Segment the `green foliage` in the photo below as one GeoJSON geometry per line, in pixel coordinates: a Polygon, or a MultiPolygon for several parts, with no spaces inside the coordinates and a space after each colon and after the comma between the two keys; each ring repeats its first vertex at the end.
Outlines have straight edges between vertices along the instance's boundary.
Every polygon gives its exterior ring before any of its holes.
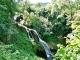
{"type": "Polygon", "coordinates": [[[66,23],[67,23],[65,19],[61,19],[60,17],[61,21],[60,22],[56,21],[53,21],[54,23],[52,30],[53,32],[56,36],[61,36],[59,35],[65,36],[73,30],[71,29],[70,25],[66,25],[66,23]]]}
{"type": "MultiPolygon", "coordinates": [[[[53,40],[54,43],[58,43],[61,42],[62,43],[63,42],[65,44],[64,42],[66,42],[62,39],[64,39],[64,35],[65,36],[73,30],[71,29],[70,25],[67,25],[67,21],[68,19],[67,18],[70,13],[68,15],[68,12],[69,12],[71,11],[67,8],[70,7],[66,4],[69,4],[67,0],[62,1],[58,1],[58,0],[54,2],[52,3],[54,4],[48,4],[44,7],[40,6],[42,7],[36,6],[29,6],[28,10],[29,8],[29,11],[24,9],[25,13],[24,12],[26,22],[28,22],[25,24],[32,28],[36,29],[39,33],[42,39],[44,39],[46,42],[46,40],[50,41],[53,40]],[[58,41],[54,42],[55,39],[56,41],[56,39],[60,39],[62,41],[58,41]],[[57,38],[54,38],[54,36],[50,34],[51,31],[53,35],[54,34],[56,37],[57,38]],[[51,38],[45,39],[47,38],[43,36],[47,36],[46,35],[50,37],[51,38]],[[31,11],[32,7],[34,11],[33,12],[31,11]],[[58,37],[62,36],[61,37],[61,38],[58,37]],[[68,9],[69,11],[67,11],[68,9]]],[[[27,10],[27,7],[26,8],[27,10]]]]}
{"type": "Polygon", "coordinates": [[[13,59],[14,60],[33,60],[31,59],[35,60],[39,60],[37,59],[42,60],[44,59],[40,58],[39,58],[35,55],[36,53],[37,46],[32,44],[31,42],[27,37],[27,31],[26,33],[25,29],[17,27],[18,29],[17,30],[18,32],[17,33],[12,35],[11,38],[11,39],[8,44],[10,45],[0,45],[0,51],[1,55],[0,53],[0,59],[4,59],[9,60],[13,59]]]}
{"type": "MultiPolygon", "coordinates": [[[[72,28],[74,26],[75,29],[73,31],[71,35],[70,33],[67,39],[66,37],[66,42],[67,46],[65,47],[59,44],[58,46],[59,48],[56,55],[55,54],[56,59],[59,58],[57,59],[64,60],[79,60],[80,58],[80,33],[79,35],[80,31],[80,24],[77,25],[77,28],[76,26],[76,22],[74,25],[75,20],[73,23],[72,21],[72,28]]],[[[78,22],[77,21],[77,23],[78,23],[78,22]]]]}
{"type": "Polygon", "coordinates": [[[50,48],[53,49],[57,49],[57,44],[60,43],[62,43],[59,45],[58,46],[59,48],[56,55],[55,56],[54,55],[55,59],[68,60],[78,60],[80,59],[79,55],[80,57],[80,40],[79,42],[80,38],[80,23],[77,21],[80,21],[80,2],[79,0],[75,0],[75,2],[73,2],[70,0],[52,0],[52,3],[50,4],[48,4],[44,7],[42,7],[40,3],[36,3],[38,4],[32,6],[29,2],[28,0],[23,2],[20,0],[17,1],[13,0],[0,0],[0,41],[11,45],[6,45],[2,44],[2,46],[0,43],[0,59],[9,60],[13,59],[14,60],[41,60],[43,59],[39,58],[35,55],[36,53],[37,48],[38,48],[36,44],[34,46],[28,38],[27,35],[27,31],[26,33],[25,29],[19,27],[11,21],[13,16],[15,15],[15,12],[17,12],[24,15],[24,20],[23,24],[31,28],[33,28],[37,30],[40,35],[41,38],[48,43],[50,48]],[[60,45],[63,44],[65,44],[63,40],[64,40],[64,35],[65,37],[67,36],[66,40],[66,46],[60,45]],[[69,33],[72,32],[68,37],[67,35],[68,33],[69,33]],[[71,22],[72,24],[70,27],[71,22]]]}
{"type": "Polygon", "coordinates": [[[35,6],[37,7],[41,7],[41,4],[40,3],[36,3],[35,6]]]}
{"type": "Polygon", "coordinates": [[[37,17],[38,16],[34,15],[34,13],[30,13],[29,18],[28,16],[28,21],[30,21],[30,23],[27,23],[31,25],[29,26],[33,26],[33,27],[38,29],[39,26],[40,28],[41,23],[37,17]]]}
{"type": "Polygon", "coordinates": [[[2,46],[0,43],[0,59],[3,60],[3,59],[6,60],[33,60],[31,59],[35,60],[39,60],[37,59],[42,60],[44,59],[40,58],[39,58],[35,55],[37,46],[36,45],[32,45],[32,44],[28,38],[27,37],[27,33],[23,28],[19,28],[19,27],[15,25],[16,24],[11,21],[13,16],[16,11],[19,11],[16,9],[17,7],[15,3],[18,3],[13,0],[0,0],[0,42],[3,42],[9,44],[9,45],[4,44],[6,45],[2,44],[2,46]]]}
{"type": "MultiPolygon", "coordinates": [[[[77,2],[79,2],[78,0],[76,3],[75,2],[68,2],[69,5],[68,6],[66,5],[66,9],[65,10],[62,10],[63,8],[60,11],[59,13],[60,13],[60,15],[58,15],[58,17],[62,17],[65,11],[67,17],[67,25],[69,25],[70,23],[72,23],[71,27],[73,30],[72,30],[72,33],[68,34],[66,38],[66,46],[63,46],[64,45],[58,44],[59,49],[58,50],[54,57],[55,57],[55,60],[58,60],[59,59],[59,60],[79,60],[80,59],[80,50],[79,49],[80,49],[80,22],[79,22],[80,21],[79,18],[80,17],[78,13],[79,13],[78,6],[80,5],[77,2]],[[69,21],[70,19],[71,21],[69,21]],[[76,5],[77,4],[77,6],[76,5]],[[69,14],[67,15],[67,14],[69,14]],[[73,20],[75,20],[73,21],[73,20]],[[62,12],[63,11],[63,12],[62,12]],[[61,12],[61,13],[60,12],[61,12]]],[[[60,31],[62,31],[59,29],[60,31]]],[[[59,5],[58,5],[59,6],[59,5]]],[[[64,5],[65,6],[65,5],[64,5]]],[[[63,19],[64,20],[64,19],[63,19]]],[[[66,31],[65,31],[66,32],[66,31]]],[[[70,32],[70,31],[69,31],[70,32]]],[[[63,33],[62,34],[63,34],[63,33]]]]}
{"type": "Polygon", "coordinates": [[[48,35],[49,33],[45,35],[44,34],[43,40],[47,42],[50,48],[53,49],[57,50],[58,46],[57,48],[57,44],[61,43],[63,42],[59,42],[61,41],[54,35],[48,35]]]}
{"type": "Polygon", "coordinates": [[[26,52],[22,50],[22,51],[17,50],[13,51],[12,48],[13,46],[14,48],[14,44],[12,45],[6,45],[2,43],[0,43],[0,59],[3,60],[3,59],[6,60],[33,60],[31,59],[35,60],[39,60],[37,59],[42,60],[44,59],[40,58],[36,57],[38,56],[33,55],[31,56],[32,55],[28,53],[30,52],[26,52]]]}
{"type": "Polygon", "coordinates": [[[16,45],[18,49],[23,50],[29,52],[30,50],[35,53],[36,52],[36,46],[32,45],[31,41],[28,39],[28,37],[27,37],[27,32],[25,31],[25,29],[22,28],[18,28],[18,30],[17,30],[18,32],[15,34],[14,35],[13,34],[11,38],[13,38],[11,39],[11,43],[14,43],[15,49],[16,49],[16,45]],[[35,47],[33,48],[33,47],[35,47]],[[35,48],[35,49],[34,48],[35,48]]]}
{"type": "Polygon", "coordinates": [[[1,41],[5,41],[5,42],[9,40],[10,40],[11,35],[15,33],[15,30],[13,26],[11,25],[14,25],[12,21],[11,22],[12,16],[13,16],[15,11],[17,10],[15,6],[16,6],[15,2],[12,0],[7,0],[9,1],[3,0],[1,0],[0,5],[0,31],[1,29],[0,34],[0,39],[1,41]]]}

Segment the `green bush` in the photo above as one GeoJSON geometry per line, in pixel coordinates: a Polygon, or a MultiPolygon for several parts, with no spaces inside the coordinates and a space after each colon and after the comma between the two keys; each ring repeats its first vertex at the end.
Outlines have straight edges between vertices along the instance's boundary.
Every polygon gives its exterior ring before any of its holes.
{"type": "Polygon", "coordinates": [[[8,44],[9,45],[4,44],[0,44],[0,59],[3,60],[3,59],[8,60],[33,60],[31,59],[36,60],[43,60],[43,59],[36,56],[36,52],[37,46],[32,44],[30,40],[28,39],[26,30],[20,27],[17,27],[17,33],[12,35],[11,39],[8,44]]]}
{"type": "Polygon", "coordinates": [[[13,44],[14,44],[15,47],[14,47],[16,50],[16,45],[18,49],[23,50],[27,52],[31,51],[32,52],[36,52],[36,49],[37,47],[33,45],[29,39],[28,38],[26,30],[20,27],[16,27],[18,28],[17,31],[19,31],[15,34],[11,36],[13,37],[10,38],[12,38],[10,42],[13,44]],[[33,47],[34,47],[34,48],[33,49],[33,47]]]}
{"type": "Polygon", "coordinates": [[[80,25],[76,23],[76,22],[75,20],[72,24],[72,28],[76,28],[72,31],[71,35],[70,33],[66,39],[66,42],[67,46],[66,47],[62,45],[59,44],[58,46],[59,48],[56,55],[55,54],[56,59],[65,60],[80,60],[80,25]],[[77,24],[77,28],[76,26],[77,24]]]}
{"type": "MultiPolygon", "coordinates": [[[[18,50],[15,50],[13,53],[12,47],[14,47],[14,43],[13,45],[6,45],[0,42],[0,60],[33,60],[31,59],[36,60],[44,60],[42,58],[38,58],[38,57],[34,55],[32,57],[28,52],[22,51],[22,52],[18,50]],[[24,54],[25,54],[25,55],[24,56],[24,54]]],[[[31,51],[31,53],[32,53],[32,52],[31,51]]]]}
{"type": "Polygon", "coordinates": [[[15,11],[17,11],[16,5],[14,1],[12,0],[1,0],[0,3],[0,41],[2,41],[6,43],[6,41],[10,40],[11,36],[11,35],[15,33],[15,30],[13,26],[15,24],[11,23],[13,22],[11,21],[15,11]]]}

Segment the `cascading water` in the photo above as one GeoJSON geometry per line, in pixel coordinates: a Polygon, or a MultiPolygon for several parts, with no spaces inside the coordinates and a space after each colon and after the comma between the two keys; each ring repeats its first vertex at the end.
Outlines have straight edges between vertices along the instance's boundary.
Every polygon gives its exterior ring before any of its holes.
{"type": "Polygon", "coordinates": [[[36,30],[32,29],[28,29],[28,33],[29,39],[34,39],[36,41],[40,42],[44,48],[46,53],[47,59],[48,60],[52,60],[52,54],[49,48],[47,43],[42,40],[39,36],[36,30]],[[30,32],[33,32],[37,38],[37,40],[34,38],[32,33],[30,32]]]}
{"type": "Polygon", "coordinates": [[[52,54],[49,47],[48,48],[48,44],[41,39],[38,34],[36,30],[28,28],[25,26],[21,24],[19,24],[17,25],[21,26],[26,29],[26,30],[28,34],[28,36],[30,40],[34,40],[36,42],[40,42],[44,48],[46,53],[47,59],[48,60],[53,60],[52,55],[52,54]]]}
{"type": "Polygon", "coordinates": [[[40,39],[39,40],[40,42],[43,46],[45,50],[47,56],[47,60],[51,60],[52,58],[52,54],[47,44],[47,43],[40,39]]]}

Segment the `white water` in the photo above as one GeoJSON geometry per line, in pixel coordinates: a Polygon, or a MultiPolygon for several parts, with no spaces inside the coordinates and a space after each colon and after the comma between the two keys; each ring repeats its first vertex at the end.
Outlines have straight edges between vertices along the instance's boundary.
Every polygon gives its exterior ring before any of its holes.
{"type": "Polygon", "coordinates": [[[40,38],[36,30],[28,28],[27,27],[23,25],[18,23],[19,26],[21,26],[26,29],[26,30],[28,34],[28,36],[30,40],[34,40],[41,43],[45,50],[47,58],[47,60],[54,60],[52,58],[52,54],[49,47],[47,43],[40,38]],[[36,36],[37,39],[35,39],[36,36]],[[34,37],[34,35],[35,35],[35,36],[34,37]]]}
{"type": "Polygon", "coordinates": [[[28,33],[29,39],[34,39],[36,41],[40,42],[44,48],[46,53],[46,56],[47,56],[47,60],[52,60],[52,54],[48,45],[45,41],[43,41],[39,36],[36,30],[33,29],[29,29],[28,33]],[[34,38],[33,35],[30,33],[30,31],[34,32],[39,40],[36,40],[34,38]],[[31,35],[32,35],[32,36],[31,35]],[[50,58],[50,59],[49,59],[50,58]]]}
{"type": "Polygon", "coordinates": [[[39,38],[40,43],[42,44],[45,50],[47,57],[48,58],[52,57],[52,54],[48,46],[48,44],[41,39],[39,38]]]}

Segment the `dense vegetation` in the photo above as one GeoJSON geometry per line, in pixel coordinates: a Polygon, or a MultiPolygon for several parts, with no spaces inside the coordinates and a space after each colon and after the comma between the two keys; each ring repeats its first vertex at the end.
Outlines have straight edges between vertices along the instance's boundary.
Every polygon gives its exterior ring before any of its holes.
{"type": "Polygon", "coordinates": [[[80,0],[74,0],[76,1],[68,0],[52,0],[52,3],[49,3],[45,5],[40,4],[42,3],[31,4],[28,0],[23,2],[22,0],[0,0],[0,60],[44,60],[43,54],[41,55],[42,54],[38,55],[40,54],[38,53],[45,52],[42,46],[41,45],[37,45],[34,41],[33,44],[28,38],[26,30],[22,27],[19,27],[13,20],[13,16],[18,15],[23,15],[23,20],[17,23],[20,23],[27,27],[37,30],[38,33],[41,38],[46,42],[47,42],[50,48],[53,53],[53,58],[56,60],[80,60],[80,0]]]}

